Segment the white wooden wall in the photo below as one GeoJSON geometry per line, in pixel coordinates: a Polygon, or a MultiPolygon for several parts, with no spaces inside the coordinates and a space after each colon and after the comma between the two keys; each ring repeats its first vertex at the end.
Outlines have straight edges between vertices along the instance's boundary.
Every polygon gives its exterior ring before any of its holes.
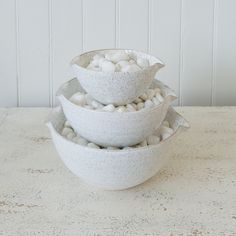
{"type": "Polygon", "coordinates": [[[73,76],[68,63],[72,58],[81,52],[93,49],[118,47],[125,48],[132,48],[148,52],[159,57],[166,63],[166,67],[159,73],[158,78],[176,90],[179,97],[176,105],[236,105],[236,0],[230,0],[0,0],[0,106],[51,106],[56,105],[55,92],[60,84],[73,76]]]}

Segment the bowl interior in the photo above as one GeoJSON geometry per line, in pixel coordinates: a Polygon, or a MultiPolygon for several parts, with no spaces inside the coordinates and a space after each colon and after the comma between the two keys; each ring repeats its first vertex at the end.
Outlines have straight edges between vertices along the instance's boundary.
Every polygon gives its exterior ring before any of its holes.
{"type": "MultiPolygon", "coordinates": [[[[86,93],[84,89],[82,87],[79,82],[76,78],[74,78],[69,81],[63,84],[58,90],[56,94],[57,97],[62,96],[64,96],[69,102],[70,97],[77,92],[84,92],[86,93]]],[[[173,90],[172,90],[161,82],[156,79],[155,79],[150,86],[151,89],[153,89],[157,87],[161,88],[164,99],[168,97],[170,97],[170,100],[171,102],[177,98],[177,97],[173,90]]],[[[159,106],[163,103],[160,103],[160,104],[156,106],[159,106]]],[[[90,110],[93,111],[97,111],[95,110],[90,110]]],[[[142,111],[141,109],[140,111],[142,111]]],[[[137,112],[139,112],[138,110],[137,112]]]]}
{"type": "Polygon", "coordinates": [[[95,50],[84,53],[79,56],[75,57],[71,62],[71,64],[76,64],[79,66],[83,67],[87,67],[94,55],[98,54],[102,54],[120,52],[124,52],[128,53],[131,59],[137,60],[137,56],[138,57],[144,58],[149,60],[150,66],[152,66],[156,64],[157,63],[162,64],[164,67],[164,63],[159,59],[153,56],[146,53],[133,50],[129,49],[102,49],[100,50],[95,50]]]}
{"type": "MultiPolygon", "coordinates": [[[[155,146],[160,145],[167,140],[172,138],[179,130],[185,128],[189,128],[189,126],[188,122],[171,107],[168,110],[165,120],[169,121],[170,126],[174,131],[172,135],[168,138],[164,140],[162,140],[159,144],[155,145],[150,145],[155,146]]],[[[56,132],[59,136],[63,137],[61,134],[62,129],[63,129],[66,118],[61,108],[62,107],[57,107],[57,108],[53,110],[49,116],[47,124],[50,126],[51,124],[52,126],[52,127],[56,132]]],[[[142,148],[149,148],[150,146],[145,146],[147,147],[140,147],[126,150],[120,149],[119,151],[132,151],[142,148]]],[[[160,128],[153,133],[160,136],[160,128]]],[[[118,150],[113,150],[101,149],[100,150],[112,151],[116,151],[118,150]]],[[[80,144],[75,144],[78,145],[80,144]]]]}

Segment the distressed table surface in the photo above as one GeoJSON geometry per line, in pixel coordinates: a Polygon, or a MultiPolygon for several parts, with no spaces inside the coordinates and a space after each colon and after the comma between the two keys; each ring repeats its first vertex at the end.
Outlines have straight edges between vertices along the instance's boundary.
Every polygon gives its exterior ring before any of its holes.
{"type": "Polygon", "coordinates": [[[78,178],[68,171],[59,158],[53,146],[48,131],[43,122],[50,109],[44,108],[0,109],[0,235],[15,235],[19,236],[38,235],[57,235],[61,236],[86,235],[184,235],[192,236],[205,235],[236,235],[236,108],[232,107],[213,108],[205,107],[184,107],[176,109],[191,123],[191,129],[179,136],[174,154],[170,162],[157,175],[147,182],[137,187],[123,191],[102,191],[86,185],[78,178]]]}

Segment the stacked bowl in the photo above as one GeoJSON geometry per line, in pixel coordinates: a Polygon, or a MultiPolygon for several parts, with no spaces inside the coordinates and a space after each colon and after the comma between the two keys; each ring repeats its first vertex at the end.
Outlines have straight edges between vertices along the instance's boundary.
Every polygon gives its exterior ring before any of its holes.
{"type": "Polygon", "coordinates": [[[177,135],[189,126],[185,119],[178,114],[170,105],[176,96],[172,90],[155,78],[157,71],[165,65],[160,60],[150,55],[132,50],[109,49],[93,51],[85,53],[73,59],[71,65],[77,77],[63,84],[57,92],[57,96],[62,106],[53,110],[49,117],[47,124],[49,128],[56,148],[65,165],[76,175],[85,181],[104,189],[117,190],[129,188],[139,184],[154,176],[173,153],[173,146],[177,135]]]}

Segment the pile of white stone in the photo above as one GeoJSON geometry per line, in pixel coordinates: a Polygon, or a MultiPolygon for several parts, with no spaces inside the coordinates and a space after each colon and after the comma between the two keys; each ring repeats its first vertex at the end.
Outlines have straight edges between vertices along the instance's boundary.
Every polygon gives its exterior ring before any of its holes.
{"type": "Polygon", "coordinates": [[[144,140],[140,143],[136,145],[132,146],[122,147],[121,148],[117,147],[109,146],[111,147],[102,147],[94,143],[88,141],[79,135],[75,133],[68,121],[65,122],[63,128],[61,132],[62,136],[71,141],[80,145],[85,146],[92,148],[98,149],[117,150],[123,150],[148,146],[149,145],[155,145],[159,143],[159,142],[168,138],[174,131],[167,120],[164,120],[159,130],[160,135],[154,135],[156,134],[151,135],[144,140]]]}
{"type": "Polygon", "coordinates": [[[111,52],[103,54],[104,53],[99,53],[93,56],[92,60],[90,62],[87,66],[86,68],[94,71],[113,72],[134,72],[139,71],[146,68],[150,65],[149,60],[144,58],[136,58],[130,54],[129,54],[124,51],[120,51],[116,52],[111,52]]]}
{"type": "Polygon", "coordinates": [[[163,99],[163,94],[160,88],[157,88],[153,89],[149,89],[143,94],[138,98],[134,100],[134,102],[121,106],[116,106],[112,104],[104,105],[92,98],[92,96],[86,93],[76,92],[70,99],[70,101],[79,106],[81,106],[88,109],[112,112],[116,111],[117,112],[127,112],[138,111],[147,108],[151,108],[158,105],[163,102],[164,98],[163,99]]]}

